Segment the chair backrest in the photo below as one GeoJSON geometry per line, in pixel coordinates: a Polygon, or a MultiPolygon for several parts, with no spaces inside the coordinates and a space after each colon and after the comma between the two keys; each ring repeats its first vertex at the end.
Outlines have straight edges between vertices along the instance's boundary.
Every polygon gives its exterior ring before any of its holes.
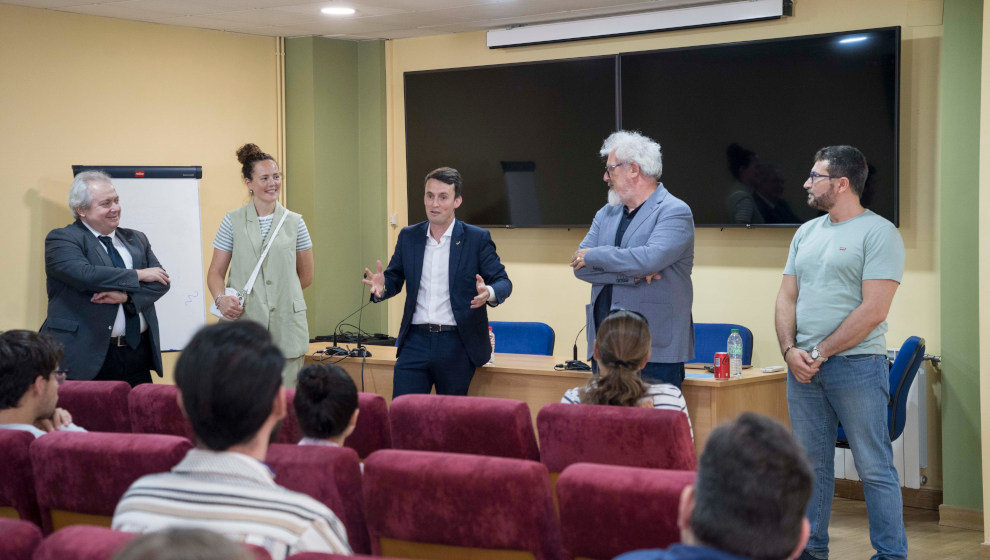
{"type": "Polygon", "coordinates": [[[286,416],[283,420],[281,426],[274,443],[291,444],[296,444],[302,439],[303,435],[300,428],[293,403],[295,394],[295,389],[286,389],[286,416]]]}
{"type": "Polygon", "coordinates": [[[448,560],[466,560],[471,558],[500,559],[562,560],[566,557],[560,542],[559,525],[553,507],[548,473],[544,466],[532,461],[472,455],[399,450],[382,450],[372,454],[365,462],[364,494],[366,514],[373,554],[406,558],[444,558],[448,560]]]}
{"type": "Polygon", "coordinates": [[[751,330],[742,325],[723,323],[694,323],[695,345],[693,362],[702,363],[713,363],[715,352],[727,352],[727,340],[733,328],[739,329],[739,333],[743,341],[743,365],[750,365],[752,360],[753,342],[753,336],[751,330]]]}
{"type": "Polygon", "coordinates": [[[85,524],[108,526],[118,501],[133,482],[144,475],[168,471],[183,458],[193,446],[188,439],[172,435],[62,432],[54,432],[39,438],[31,445],[30,454],[43,527],[47,533],[69,525],[85,524]]]}
{"type": "Polygon", "coordinates": [[[138,534],[113,530],[105,527],[82,525],[76,525],[61,529],[45,538],[37,549],[33,560],[110,560],[115,553],[138,534]]]}
{"type": "Polygon", "coordinates": [[[492,329],[496,344],[495,348],[498,353],[530,354],[541,355],[553,355],[555,336],[553,329],[547,324],[540,322],[511,322],[489,321],[489,325],[492,329]]]}
{"type": "Polygon", "coordinates": [[[694,482],[696,472],[626,467],[581,463],[568,466],[559,477],[556,488],[564,546],[572,558],[589,558],[597,560],[607,560],[631,550],[665,548],[679,541],[680,537],[677,521],[679,498],[684,487],[694,482]]]}
{"type": "Polygon", "coordinates": [[[378,556],[373,556],[360,554],[346,555],[325,553],[309,552],[301,552],[289,556],[286,560],[398,560],[393,558],[386,558],[378,556]]]}
{"type": "Polygon", "coordinates": [[[374,451],[391,448],[392,444],[388,405],[383,396],[373,393],[358,392],[359,410],[360,410],[354,431],[345,440],[344,445],[355,450],[362,459],[368,456],[374,451]]]}
{"type": "Polygon", "coordinates": [[[265,461],[276,474],[275,482],[288,489],[306,494],[321,502],[337,515],[346,528],[350,546],[356,553],[371,553],[363,511],[361,467],[357,453],[352,449],[344,447],[306,446],[284,444],[271,444],[265,461]]]}
{"type": "Polygon", "coordinates": [[[89,431],[130,433],[131,429],[128,398],[131,388],[129,384],[123,381],[66,381],[58,387],[58,405],[72,414],[73,422],[89,431]]]}
{"type": "Polygon", "coordinates": [[[36,549],[42,541],[42,534],[40,528],[33,523],[26,521],[0,518],[0,558],[7,560],[31,560],[36,549]]]}
{"type": "Polygon", "coordinates": [[[907,397],[924,357],[926,343],[924,339],[917,336],[911,336],[901,346],[890,369],[889,380],[890,401],[888,411],[888,425],[891,442],[896,440],[904,430],[906,417],[907,397]]]}
{"type": "Polygon", "coordinates": [[[552,473],[559,473],[570,464],[581,462],[676,470],[696,470],[696,456],[686,414],[678,411],[615,406],[553,403],[544,406],[538,413],[537,423],[541,447],[541,460],[552,473]]]}
{"type": "Polygon", "coordinates": [[[528,406],[525,402],[508,399],[481,397],[417,394],[399,396],[391,402],[390,414],[393,448],[454,453],[465,453],[533,460],[539,461],[539,454],[528,406]]]}
{"type": "Polygon", "coordinates": [[[29,456],[29,448],[35,440],[35,436],[27,431],[8,429],[0,429],[0,463],[2,470],[0,477],[0,517],[19,519],[41,525],[41,517],[35,492],[34,477],[29,456]]]}
{"type": "Polygon", "coordinates": [[[177,402],[178,386],[166,384],[140,384],[132,389],[128,398],[132,432],[137,433],[175,435],[194,440],[194,435],[191,425],[182,413],[177,402]]]}

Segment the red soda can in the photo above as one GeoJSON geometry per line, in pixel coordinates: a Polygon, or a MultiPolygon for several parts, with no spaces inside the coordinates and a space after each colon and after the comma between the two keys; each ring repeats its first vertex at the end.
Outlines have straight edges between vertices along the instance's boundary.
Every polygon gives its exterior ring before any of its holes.
{"type": "Polygon", "coordinates": [[[714,377],[717,379],[728,379],[730,376],[730,372],[729,357],[727,352],[716,352],[714,355],[714,377]]]}

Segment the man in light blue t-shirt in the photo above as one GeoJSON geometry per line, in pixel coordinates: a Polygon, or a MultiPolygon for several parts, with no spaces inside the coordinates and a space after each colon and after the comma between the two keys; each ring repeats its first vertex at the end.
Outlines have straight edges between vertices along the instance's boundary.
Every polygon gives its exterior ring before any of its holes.
{"type": "Polygon", "coordinates": [[[864,208],[860,202],[867,173],[866,159],[859,150],[850,146],[831,146],[819,150],[805,187],[810,207],[829,212],[800,226],[792,241],[776,305],[775,319],[778,341],[789,371],[787,390],[790,422],[815,471],[815,489],[807,511],[812,533],[802,559],[828,559],[828,527],[834,487],[834,452],[838,424],[844,428],[863,484],[873,545],[877,552],[873,558],[906,559],[907,548],[898,475],[893,464],[891,441],[887,432],[888,374],[885,337],[887,313],[903,275],[905,254],[901,236],[891,222],[864,208]]]}

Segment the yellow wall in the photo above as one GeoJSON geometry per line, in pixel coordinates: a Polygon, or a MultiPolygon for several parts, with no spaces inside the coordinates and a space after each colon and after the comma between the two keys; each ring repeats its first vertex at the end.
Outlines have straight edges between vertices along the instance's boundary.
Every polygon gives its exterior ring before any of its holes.
{"type": "MultiPolygon", "coordinates": [[[[901,231],[907,250],[907,267],[889,317],[888,345],[898,346],[908,335],[917,334],[927,338],[929,352],[939,352],[939,300],[937,266],[937,93],[942,5],[940,1],[846,0],[818,0],[798,3],[794,17],[771,21],[619,38],[493,50],[486,49],[484,32],[395,40],[387,45],[388,177],[388,211],[399,215],[399,227],[407,225],[403,87],[402,72],[586,56],[897,25],[902,26],[901,145],[901,231]]],[[[699,322],[737,322],[754,330],[754,364],[782,364],[773,329],[773,306],[793,230],[736,230],[698,229],[696,239],[694,321],[699,322]]],[[[495,320],[541,320],[551,325],[557,334],[556,355],[569,355],[572,340],[584,321],[583,307],[589,300],[589,286],[573,278],[567,263],[587,229],[518,229],[491,232],[514,285],[512,297],[489,314],[495,320]]],[[[390,332],[397,332],[401,313],[401,296],[389,302],[390,332]]],[[[830,116],[807,114],[807,126],[829,126],[830,116]]],[[[587,158],[597,158],[598,145],[587,146],[587,158]]],[[[399,228],[391,228],[389,246],[393,248],[399,228]]],[[[472,196],[468,179],[464,197],[472,196]]],[[[584,353],[584,341],[579,341],[580,353],[584,353]]],[[[802,188],[797,181],[787,188],[802,188]]]]}
{"type": "MultiPolygon", "coordinates": [[[[980,270],[979,279],[980,367],[981,438],[982,444],[982,478],[984,482],[982,490],[983,512],[990,512],[990,484],[985,483],[990,480],[990,380],[990,367],[982,367],[990,356],[990,32],[990,10],[984,4],[983,18],[981,92],[980,137],[979,211],[980,270]]],[[[984,541],[981,558],[990,557],[990,516],[984,515],[984,541]]]]}
{"type": "Polygon", "coordinates": [[[3,246],[2,267],[17,273],[8,276],[0,297],[0,329],[40,327],[46,313],[44,242],[47,231],[73,221],[66,202],[72,164],[167,165],[203,165],[201,188],[204,266],[208,265],[212,240],[224,212],[243,204],[246,199],[234,151],[242,142],[251,141],[274,153],[278,150],[279,131],[278,39],[127,21],[0,5],[0,132],[0,156],[5,174],[0,186],[8,230],[14,234],[3,246]]]}

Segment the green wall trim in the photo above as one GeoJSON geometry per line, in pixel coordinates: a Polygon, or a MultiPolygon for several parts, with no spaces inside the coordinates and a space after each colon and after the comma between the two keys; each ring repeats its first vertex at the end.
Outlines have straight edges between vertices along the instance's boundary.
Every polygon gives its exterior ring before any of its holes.
{"type": "Polygon", "coordinates": [[[982,2],[978,0],[944,0],[943,31],[939,93],[941,159],[940,166],[940,306],[942,373],[942,432],[943,504],[973,510],[982,510],[982,498],[979,367],[979,260],[978,232],[979,222],[979,168],[982,30],[982,2]]]}

